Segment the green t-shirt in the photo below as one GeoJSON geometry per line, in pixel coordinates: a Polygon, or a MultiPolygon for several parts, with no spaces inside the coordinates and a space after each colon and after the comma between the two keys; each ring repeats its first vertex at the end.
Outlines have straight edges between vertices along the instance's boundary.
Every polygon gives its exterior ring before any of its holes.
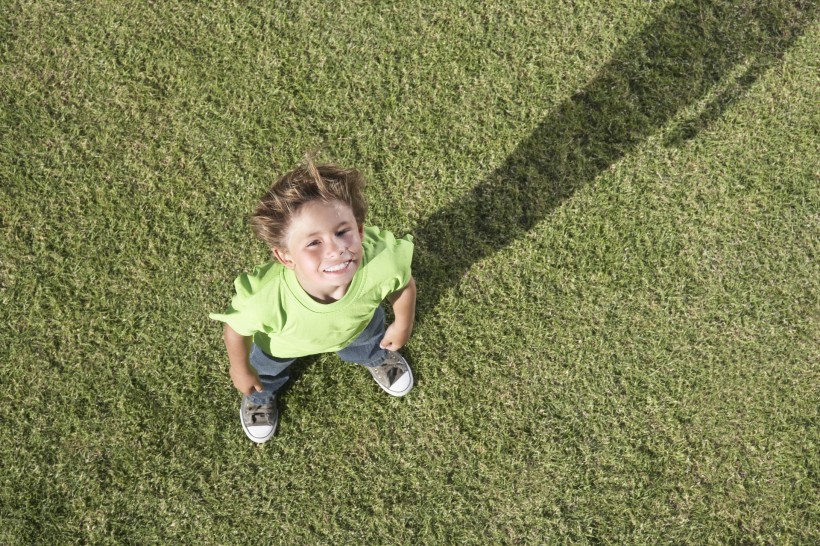
{"type": "Polygon", "coordinates": [[[413,248],[412,235],[397,240],[392,233],[375,227],[365,227],[363,241],[363,260],[343,298],[330,304],[323,304],[316,301],[301,288],[293,270],[277,262],[270,262],[258,267],[250,274],[242,274],[235,281],[236,294],[225,314],[210,313],[210,318],[227,323],[240,335],[253,336],[254,343],[270,355],[283,358],[291,358],[341,350],[352,342],[368,325],[376,309],[387,296],[406,286],[410,279],[413,248]]]}

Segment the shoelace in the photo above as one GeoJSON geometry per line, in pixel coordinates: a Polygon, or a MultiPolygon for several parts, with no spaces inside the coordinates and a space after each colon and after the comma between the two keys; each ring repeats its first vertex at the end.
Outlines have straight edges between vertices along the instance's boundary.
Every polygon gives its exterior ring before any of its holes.
{"type": "Polygon", "coordinates": [[[270,417],[273,409],[272,404],[258,405],[251,405],[253,404],[247,406],[246,413],[250,418],[250,422],[256,424],[271,424],[270,417]]]}
{"type": "Polygon", "coordinates": [[[403,371],[401,364],[390,356],[379,366],[379,372],[387,379],[389,386],[394,383],[396,378],[400,376],[403,371]]]}

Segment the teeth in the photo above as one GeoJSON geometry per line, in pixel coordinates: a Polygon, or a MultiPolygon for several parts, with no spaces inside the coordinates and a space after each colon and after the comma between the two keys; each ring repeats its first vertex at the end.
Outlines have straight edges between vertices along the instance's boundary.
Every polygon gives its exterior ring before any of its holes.
{"type": "Polygon", "coordinates": [[[339,271],[346,268],[350,263],[350,260],[348,261],[329,268],[325,269],[326,272],[334,272],[339,271]]]}

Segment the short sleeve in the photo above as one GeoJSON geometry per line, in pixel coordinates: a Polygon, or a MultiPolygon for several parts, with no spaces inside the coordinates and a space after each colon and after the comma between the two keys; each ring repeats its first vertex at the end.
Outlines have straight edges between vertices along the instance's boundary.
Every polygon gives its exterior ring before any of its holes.
{"type": "Polygon", "coordinates": [[[368,275],[372,282],[377,282],[379,294],[382,299],[403,288],[409,283],[411,276],[411,266],[414,247],[412,235],[406,235],[399,240],[389,231],[374,227],[365,227],[367,247],[365,251],[369,258],[368,267],[371,271],[368,275]]]}
{"type": "Polygon", "coordinates": [[[209,318],[226,323],[237,333],[244,336],[251,336],[264,328],[261,319],[253,304],[254,297],[258,292],[272,264],[268,264],[255,269],[252,274],[243,273],[234,281],[235,293],[227,310],[223,313],[209,313],[209,318]]]}
{"type": "Polygon", "coordinates": [[[407,286],[410,280],[412,273],[411,267],[414,247],[412,235],[407,234],[402,239],[396,239],[396,244],[394,252],[398,275],[397,282],[394,292],[407,286]]]}

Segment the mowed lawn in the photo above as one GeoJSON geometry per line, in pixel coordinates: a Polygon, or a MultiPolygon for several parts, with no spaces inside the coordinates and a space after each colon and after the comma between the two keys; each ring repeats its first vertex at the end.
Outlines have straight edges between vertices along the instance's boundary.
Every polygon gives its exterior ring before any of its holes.
{"type": "Polygon", "coordinates": [[[188,2],[4,0],[0,3],[0,495],[0,544],[813,544],[820,541],[820,153],[820,26],[813,0],[619,0],[188,2]],[[305,359],[281,403],[280,429],[272,442],[256,447],[242,433],[219,325],[206,316],[228,306],[234,277],[268,258],[246,223],[255,201],[277,175],[299,162],[306,152],[362,170],[368,178],[369,223],[415,237],[414,273],[419,287],[418,320],[406,353],[416,374],[416,389],[402,400],[386,396],[365,371],[328,354],[305,359]]]}

